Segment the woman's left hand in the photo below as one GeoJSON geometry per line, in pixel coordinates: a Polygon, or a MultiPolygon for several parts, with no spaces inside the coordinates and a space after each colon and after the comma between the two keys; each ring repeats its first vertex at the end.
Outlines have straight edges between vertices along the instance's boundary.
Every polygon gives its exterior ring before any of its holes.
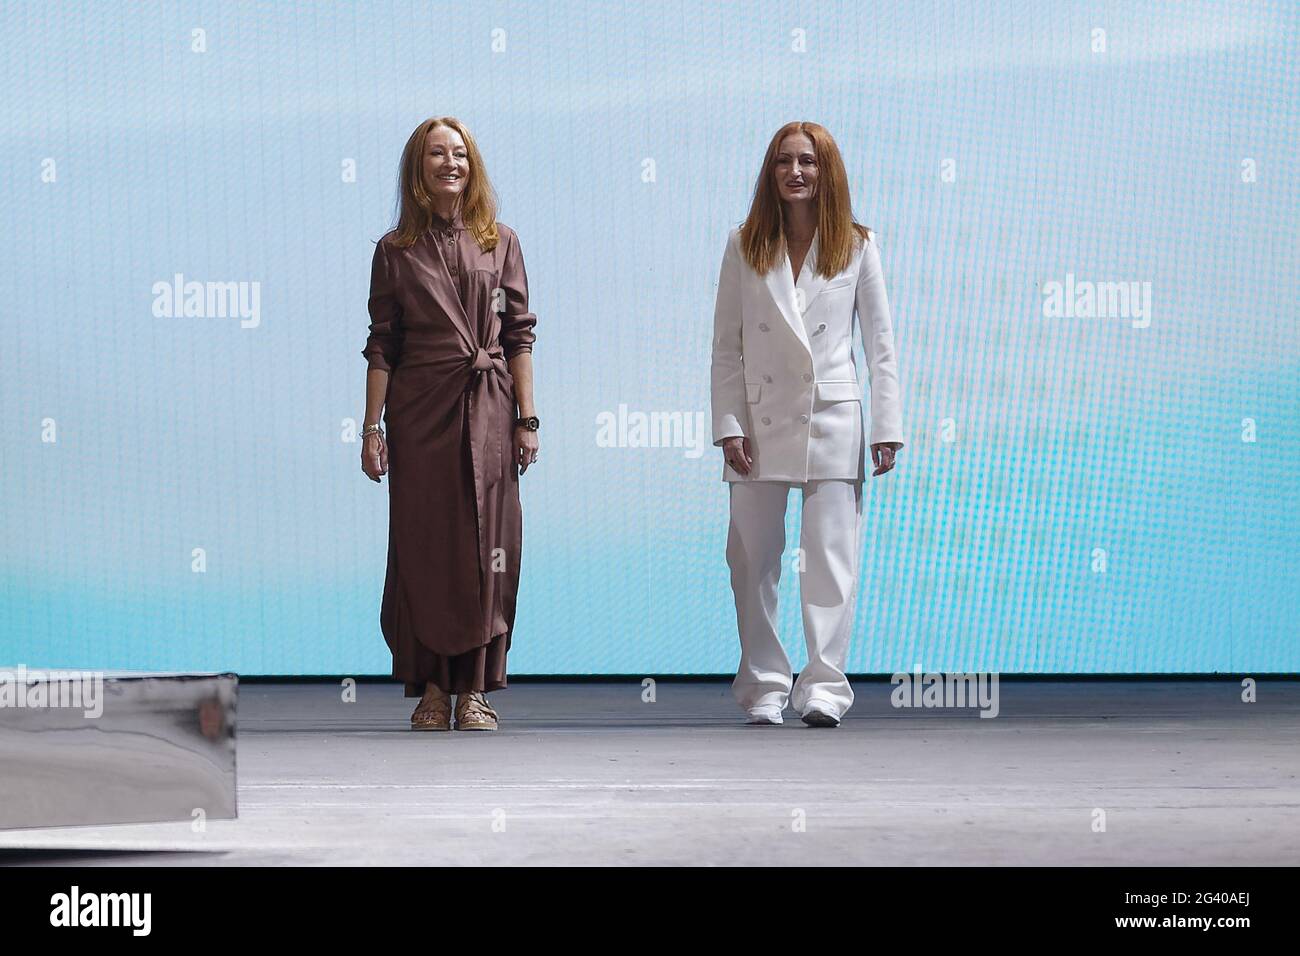
{"type": "Polygon", "coordinates": [[[514,434],[515,457],[521,474],[527,470],[528,466],[537,460],[539,448],[538,432],[520,426],[516,426],[514,434]]]}
{"type": "Polygon", "coordinates": [[[885,442],[871,445],[873,463],[877,466],[872,473],[873,477],[883,474],[893,469],[895,461],[895,452],[902,447],[902,443],[898,442],[885,442]]]}

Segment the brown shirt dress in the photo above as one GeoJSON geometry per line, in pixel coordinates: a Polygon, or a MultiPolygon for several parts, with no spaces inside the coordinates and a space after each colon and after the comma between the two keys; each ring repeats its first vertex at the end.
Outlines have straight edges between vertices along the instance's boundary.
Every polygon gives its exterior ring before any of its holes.
{"type": "Polygon", "coordinates": [[[389,465],[390,526],[386,577],[380,616],[381,630],[393,656],[393,676],[405,682],[405,697],[419,697],[428,681],[451,693],[494,690],[506,686],[506,658],[513,630],[521,558],[522,520],[513,438],[517,406],[507,360],[533,347],[536,316],[528,310],[527,280],[517,235],[499,222],[497,248],[484,253],[459,215],[451,222],[440,220],[409,248],[395,247],[392,232],[380,240],[374,253],[369,301],[370,331],[363,353],[370,367],[390,371],[384,416],[389,465]]]}

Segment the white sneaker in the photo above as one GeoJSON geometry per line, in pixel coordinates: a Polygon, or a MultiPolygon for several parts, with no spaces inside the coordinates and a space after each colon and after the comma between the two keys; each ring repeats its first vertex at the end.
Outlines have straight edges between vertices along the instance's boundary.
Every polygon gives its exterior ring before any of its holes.
{"type": "Polygon", "coordinates": [[[749,711],[749,715],[746,723],[754,725],[779,725],[783,723],[783,718],[781,712],[774,708],[756,708],[749,711]]]}
{"type": "Polygon", "coordinates": [[[837,727],[840,722],[839,718],[827,710],[825,705],[815,701],[809,703],[802,716],[803,722],[812,727],[837,727]]]}

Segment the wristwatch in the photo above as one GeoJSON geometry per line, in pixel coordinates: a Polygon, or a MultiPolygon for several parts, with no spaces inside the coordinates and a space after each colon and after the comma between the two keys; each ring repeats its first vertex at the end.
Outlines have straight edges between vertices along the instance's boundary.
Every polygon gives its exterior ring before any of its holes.
{"type": "Polygon", "coordinates": [[[541,422],[537,416],[517,418],[516,425],[531,431],[537,431],[541,422]]]}

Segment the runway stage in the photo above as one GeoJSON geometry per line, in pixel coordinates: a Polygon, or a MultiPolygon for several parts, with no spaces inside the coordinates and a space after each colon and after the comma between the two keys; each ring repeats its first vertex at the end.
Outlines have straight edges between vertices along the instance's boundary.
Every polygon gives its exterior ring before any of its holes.
{"type": "Polygon", "coordinates": [[[840,728],[808,729],[790,712],[778,727],[745,726],[724,682],[657,682],[655,703],[643,702],[641,683],[517,683],[491,697],[503,720],[498,733],[427,733],[406,729],[412,706],[394,683],[362,683],[355,703],[342,703],[339,684],[242,683],[238,696],[238,820],[208,822],[206,833],[193,833],[189,823],[0,832],[0,860],[11,863],[231,865],[510,864],[1228,865],[1293,864],[1300,858],[1300,682],[1261,679],[1257,704],[1242,703],[1238,679],[1188,681],[1001,681],[999,717],[981,720],[976,711],[893,709],[887,681],[856,682],[857,703],[840,728]]]}

